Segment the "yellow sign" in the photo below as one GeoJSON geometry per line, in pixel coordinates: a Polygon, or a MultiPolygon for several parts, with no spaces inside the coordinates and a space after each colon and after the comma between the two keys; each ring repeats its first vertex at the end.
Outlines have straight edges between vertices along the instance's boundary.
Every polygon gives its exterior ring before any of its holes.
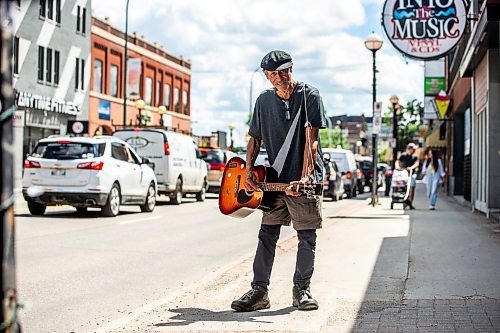
{"type": "Polygon", "coordinates": [[[439,113],[441,119],[444,119],[448,109],[450,102],[450,97],[446,95],[445,91],[441,91],[438,96],[435,97],[435,104],[439,113]]]}

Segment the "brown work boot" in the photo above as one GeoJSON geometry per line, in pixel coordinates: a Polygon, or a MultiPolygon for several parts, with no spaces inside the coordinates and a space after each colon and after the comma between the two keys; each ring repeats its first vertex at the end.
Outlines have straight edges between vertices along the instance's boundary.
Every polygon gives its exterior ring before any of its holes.
{"type": "Polygon", "coordinates": [[[231,305],[231,308],[239,312],[244,312],[253,311],[270,308],[270,301],[269,301],[267,288],[258,285],[254,285],[251,290],[250,290],[243,295],[237,300],[233,301],[231,305]]]}
{"type": "Polygon", "coordinates": [[[318,303],[312,296],[309,285],[301,287],[296,283],[293,288],[293,306],[298,308],[298,310],[317,310],[319,306],[318,303]]]}

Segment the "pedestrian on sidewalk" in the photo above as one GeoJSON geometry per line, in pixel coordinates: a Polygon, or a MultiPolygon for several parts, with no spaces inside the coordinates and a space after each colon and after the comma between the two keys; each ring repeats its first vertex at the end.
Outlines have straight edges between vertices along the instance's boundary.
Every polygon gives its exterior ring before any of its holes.
{"type": "Polygon", "coordinates": [[[406,149],[406,153],[401,154],[398,160],[396,160],[395,167],[398,170],[402,170],[406,169],[410,173],[411,173],[409,197],[405,206],[408,205],[410,209],[414,209],[413,202],[415,190],[418,171],[419,163],[418,157],[414,155],[416,150],[416,145],[413,143],[409,143],[406,149]]]}
{"type": "Polygon", "coordinates": [[[248,192],[259,191],[253,167],[262,143],[264,143],[270,163],[266,177],[267,182],[291,183],[284,193],[266,191],[264,198],[266,202],[258,238],[258,244],[253,264],[253,279],[250,290],[231,304],[232,309],[239,311],[252,311],[269,308],[268,288],[275,255],[275,249],[280,233],[281,226],[293,224],[298,236],[298,246],[295,271],[293,278],[292,304],[300,310],[317,310],[318,302],[311,296],[310,283],[314,268],[316,241],[316,229],[322,228],[321,203],[321,196],[308,197],[298,192],[296,186],[307,184],[323,184],[322,154],[319,145],[319,129],[326,127],[323,104],[318,89],[308,84],[296,81],[292,76],[292,58],[287,52],[276,50],[265,55],[261,62],[261,68],[273,87],[262,92],[256,102],[249,132],[250,139],[247,145],[245,187],[248,192]]]}
{"type": "Polygon", "coordinates": [[[434,210],[436,205],[437,197],[437,192],[439,184],[442,183],[445,176],[445,174],[441,159],[438,156],[438,152],[427,147],[426,152],[426,160],[424,163],[423,172],[422,170],[423,177],[423,181],[427,187],[427,196],[429,203],[429,209],[434,210]]]}

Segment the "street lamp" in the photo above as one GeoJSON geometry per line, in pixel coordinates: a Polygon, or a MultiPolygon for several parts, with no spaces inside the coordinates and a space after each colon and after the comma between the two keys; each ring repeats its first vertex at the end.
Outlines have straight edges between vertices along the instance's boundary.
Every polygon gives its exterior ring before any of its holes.
{"type": "Polygon", "coordinates": [[[398,128],[397,111],[399,108],[399,100],[398,96],[394,95],[390,98],[390,101],[393,107],[393,147],[392,166],[394,170],[397,158],[397,148],[398,128]]]}
{"type": "Polygon", "coordinates": [[[232,151],[234,147],[233,134],[233,130],[237,127],[233,124],[229,124],[231,125],[228,125],[228,127],[230,131],[230,145],[231,151],[232,151]]]}
{"type": "Polygon", "coordinates": [[[164,127],[164,124],[163,115],[166,114],[167,111],[165,106],[164,105],[160,105],[158,108],[158,112],[160,116],[160,126],[163,127],[164,127]]]}
{"type": "MultiPolygon", "coordinates": [[[[366,48],[372,52],[373,58],[373,63],[372,67],[373,73],[373,101],[372,105],[373,115],[372,119],[374,119],[375,113],[376,91],[376,52],[382,47],[383,43],[382,39],[374,33],[373,33],[366,39],[365,44],[366,48]]],[[[370,204],[374,207],[378,200],[377,185],[377,134],[373,133],[372,136],[372,144],[373,150],[372,154],[373,158],[373,170],[372,191],[371,202],[370,204]]]]}
{"type": "Polygon", "coordinates": [[[122,74],[123,82],[123,124],[125,127],[126,123],[126,107],[127,93],[126,89],[127,85],[127,69],[128,47],[128,18],[129,0],[127,0],[126,3],[125,24],[125,38],[124,53],[124,57],[123,68],[124,70],[122,74]]]}
{"type": "Polygon", "coordinates": [[[145,105],[145,104],[144,100],[140,99],[138,100],[137,100],[135,105],[139,112],[138,117],[139,123],[139,127],[142,127],[142,109],[144,109],[145,105]]]}

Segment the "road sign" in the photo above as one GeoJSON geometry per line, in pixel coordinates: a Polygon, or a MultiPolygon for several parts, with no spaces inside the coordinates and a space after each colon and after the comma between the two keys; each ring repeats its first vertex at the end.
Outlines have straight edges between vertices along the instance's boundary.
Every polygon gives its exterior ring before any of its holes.
{"type": "Polygon", "coordinates": [[[379,134],[381,129],[382,123],[381,115],[382,107],[382,103],[380,102],[375,102],[374,107],[373,127],[373,129],[372,133],[375,134],[379,134]]]}

